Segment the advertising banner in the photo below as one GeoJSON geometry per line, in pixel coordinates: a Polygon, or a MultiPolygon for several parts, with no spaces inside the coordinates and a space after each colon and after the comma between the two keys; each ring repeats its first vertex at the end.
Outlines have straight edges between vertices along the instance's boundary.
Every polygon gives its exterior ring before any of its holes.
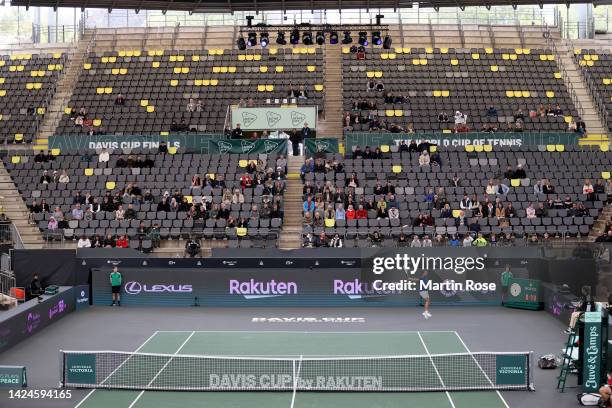
{"type": "Polygon", "coordinates": [[[541,301],[540,286],[540,280],[531,279],[509,278],[508,287],[509,287],[506,301],[504,302],[504,306],[531,310],[540,310],[543,306],[543,302],[541,301]]]}
{"type": "Polygon", "coordinates": [[[525,384],[525,379],[528,378],[529,363],[526,355],[496,355],[496,379],[495,383],[498,385],[520,385],[525,384]]]}
{"type": "Polygon", "coordinates": [[[218,140],[226,138],[223,134],[208,134],[187,133],[183,134],[155,135],[54,135],[49,137],[49,149],[71,150],[98,149],[105,148],[110,150],[121,149],[134,149],[138,148],[149,149],[157,149],[162,141],[166,142],[168,147],[172,147],[181,148],[205,154],[209,152],[211,140],[218,140]]]}
{"type": "Polygon", "coordinates": [[[308,155],[314,155],[318,153],[338,153],[339,151],[338,138],[317,138],[313,139],[305,139],[305,145],[308,155]]]}
{"type": "Polygon", "coordinates": [[[66,360],[64,363],[64,374],[65,378],[63,380],[64,383],[82,384],[96,384],[96,354],[65,354],[64,357],[66,360]]]}
{"type": "Polygon", "coordinates": [[[27,382],[26,367],[22,366],[0,366],[0,388],[16,388],[27,387],[27,382]]]}
{"type": "Polygon", "coordinates": [[[89,307],[90,300],[89,291],[89,285],[79,285],[74,288],[76,310],[80,310],[85,309],[89,307]]]}
{"type": "Polygon", "coordinates": [[[583,381],[583,388],[584,392],[598,392],[599,388],[602,384],[601,371],[602,343],[602,323],[601,312],[585,312],[584,317],[584,336],[583,371],[582,375],[583,381]]]}
{"type": "Polygon", "coordinates": [[[211,154],[287,154],[287,139],[268,139],[246,140],[234,140],[226,139],[224,140],[211,140],[209,152],[211,154]]]}
{"type": "Polygon", "coordinates": [[[412,139],[419,143],[423,141],[441,146],[489,145],[498,146],[546,145],[578,145],[578,138],[574,132],[502,132],[490,133],[474,132],[454,134],[447,134],[439,132],[409,134],[393,133],[349,132],[345,134],[346,152],[351,152],[353,147],[357,145],[374,147],[382,145],[396,146],[404,139],[408,144],[412,139]]]}
{"type": "Polygon", "coordinates": [[[239,123],[243,130],[290,130],[296,128],[302,128],[306,122],[311,129],[316,129],[317,121],[317,107],[302,107],[292,106],[294,107],[266,108],[247,108],[231,107],[232,129],[239,123]]]}

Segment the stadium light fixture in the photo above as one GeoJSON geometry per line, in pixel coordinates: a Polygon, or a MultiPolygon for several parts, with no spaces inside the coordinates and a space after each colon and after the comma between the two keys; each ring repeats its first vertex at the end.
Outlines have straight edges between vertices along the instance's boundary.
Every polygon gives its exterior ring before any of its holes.
{"type": "Polygon", "coordinates": [[[383,42],[383,48],[386,49],[390,49],[392,45],[392,39],[390,35],[386,35],[383,42]]]}
{"type": "Polygon", "coordinates": [[[359,44],[362,46],[368,46],[369,44],[367,37],[367,32],[361,31],[363,32],[359,32],[359,44]]]}
{"type": "Polygon", "coordinates": [[[290,35],[290,40],[291,44],[295,45],[299,44],[300,38],[300,33],[298,29],[296,28],[297,29],[293,29],[290,35]]]}
{"type": "Polygon", "coordinates": [[[320,31],[316,33],[316,43],[321,46],[322,45],[325,43],[325,36],[324,32],[320,31]]]}
{"type": "Polygon", "coordinates": [[[282,45],[286,45],[287,43],[287,42],[285,38],[285,34],[283,31],[279,31],[277,34],[277,41],[276,39],[277,44],[282,45]]]}
{"type": "Polygon", "coordinates": [[[380,45],[382,44],[382,40],[380,31],[376,31],[372,32],[372,43],[375,45],[380,45]]]}
{"type": "Polygon", "coordinates": [[[260,44],[262,48],[264,48],[268,46],[269,42],[269,35],[267,32],[263,32],[261,33],[260,34],[260,44]]]}
{"type": "Polygon", "coordinates": [[[353,40],[351,36],[351,32],[349,31],[344,31],[344,37],[342,41],[342,44],[350,44],[354,41],[353,40]]]}
{"type": "Polygon", "coordinates": [[[303,33],[302,38],[302,43],[305,45],[311,45],[313,44],[312,33],[313,32],[307,31],[303,33]]]}
{"type": "Polygon", "coordinates": [[[251,47],[257,45],[257,34],[254,32],[249,32],[248,34],[247,45],[251,47]]]}
{"type": "Polygon", "coordinates": [[[330,44],[338,44],[339,39],[338,37],[338,33],[336,31],[332,31],[330,34],[330,44]]]}

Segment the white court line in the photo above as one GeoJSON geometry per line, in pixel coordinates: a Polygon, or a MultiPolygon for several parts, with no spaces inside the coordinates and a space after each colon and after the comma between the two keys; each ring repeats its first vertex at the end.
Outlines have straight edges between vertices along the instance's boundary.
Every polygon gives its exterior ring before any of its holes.
{"type": "MultiPolygon", "coordinates": [[[[420,332],[417,332],[420,340],[427,354],[428,355],[438,377],[443,387],[445,387],[444,381],[443,380],[434,362],[423,338],[422,337],[420,332]]],[[[448,398],[452,408],[455,408],[455,406],[451,396],[449,392],[447,391],[445,392],[448,398]]]]}
{"type": "MultiPolygon", "coordinates": [[[[490,378],[489,377],[475,358],[472,355],[472,357],[489,382],[492,386],[494,385],[490,378]]],[[[455,333],[456,335],[459,340],[462,344],[466,351],[466,352],[471,353],[469,349],[466,344],[461,337],[456,331],[455,333]]],[[[510,408],[509,406],[501,394],[499,390],[496,390],[496,392],[504,405],[505,405],[506,408],[510,408]]]]}
{"type": "MultiPolygon", "coordinates": [[[[158,331],[155,331],[150,337],[145,340],[145,342],[140,345],[135,351],[136,352],[140,351],[143,347],[159,333],[158,331]]],[[[130,355],[124,362],[123,362],[112,372],[103,380],[101,384],[108,380],[112,375],[128,361],[131,357],[130,355]]],[[[75,407],[75,408],[79,408],[96,390],[97,389],[92,389],[75,407]]]]}
{"type": "MultiPolygon", "coordinates": [[[[157,373],[148,384],[147,387],[151,386],[158,377],[163,371],[170,363],[173,359],[182,349],[188,342],[195,333],[195,332],[192,331],[191,333],[186,339],[179,347],[174,354],[164,365],[157,373]]],[[[145,392],[145,390],[142,390],[136,397],[128,407],[128,408],[132,408],[145,392]]]]}
{"type": "MultiPolygon", "coordinates": [[[[404,334],[431,333],[456,333],[458,332],[449,330],[443,331],[368,331],[301,331],[279,330],[214,330],[210,331],[193,331],[193,333],[199,334],[204,333],[276,333],[317,334],[381,334],[385,333],[404,334]]],[[[186,330],[162,330],[157,333],[191,333],[192,331],[186,330]]]]}

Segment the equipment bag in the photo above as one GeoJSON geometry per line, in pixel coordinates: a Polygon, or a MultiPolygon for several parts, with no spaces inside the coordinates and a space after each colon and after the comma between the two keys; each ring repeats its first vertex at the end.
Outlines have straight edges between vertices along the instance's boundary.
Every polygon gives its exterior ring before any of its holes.
{"type": "Polygon", "coordinates": [[[553,369],[557,368],[557,361],[555,355],[549,354],[548,355],[544,355],[539,358],[538,361],[538,367],[541,369],[553,369]]]}
{"type": "Polygon", "coordinates": [[[582,393],[577,395],[578,400],[581,406],[601,406],[601,398],[599,394],[595,393],[582,393]]]}

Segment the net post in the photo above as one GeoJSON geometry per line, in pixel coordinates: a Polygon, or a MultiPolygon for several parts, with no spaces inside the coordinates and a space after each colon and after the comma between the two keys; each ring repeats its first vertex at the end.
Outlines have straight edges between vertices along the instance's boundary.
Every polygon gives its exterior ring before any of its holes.
{"type": "Polygon", "coordinates": [[[534,362],[534,352],[530,351],[528,355],[528,363],[527,367],[528,373],[528,390],[531,391],[535,391],[535,385],[533,379],[534,372],[533,368],[534,362]]]}
{"type": "Polygon", "coordinates": [[[59,350],[59,365],[60,375],[59,388],[64,388],[65,386],[65,354],[63,350],[59,350]]]}

